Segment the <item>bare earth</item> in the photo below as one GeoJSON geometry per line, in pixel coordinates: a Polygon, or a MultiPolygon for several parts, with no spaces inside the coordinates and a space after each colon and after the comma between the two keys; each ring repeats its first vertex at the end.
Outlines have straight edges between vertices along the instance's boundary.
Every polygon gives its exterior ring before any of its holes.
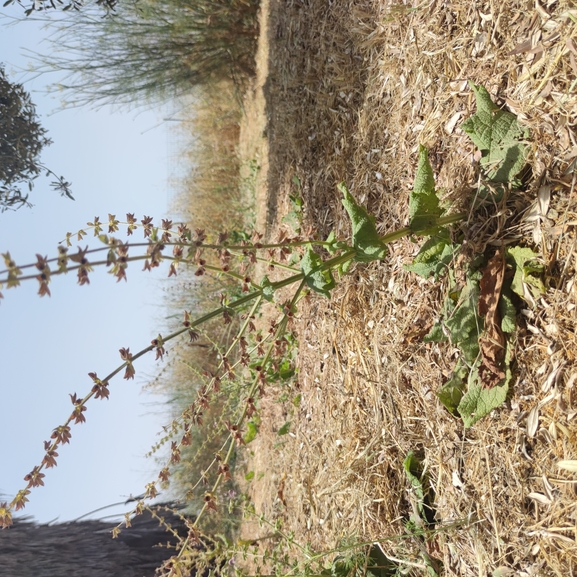
{"type": "MultiPolygon", "coordinates": [[[[498,102],[516,114],[531,134],[530,174],[526,191],[461,225],[472,254],[502,243],[533,247],[543,256],[548,292],[534,303],[526,303],[518,317],[515,374],[510,401],[468,431],[442,407],[435,394],[454,368],[457,350],[445,343],[423,344],[422,337],[430,330],[447,290],[446,281],[425,280],[402,269],[419,248],[407,238],[392,245],[386,262],[359,266],[334,289],[331,301],[314,294],[301,303],[295,327],[299,340],[299,376],[288,396],[302,395],[300,406],[276,402],[281,392],[272,390],[261,403],[262,430],[250,446],[254,454],[245,467],[257,474],[249,489],[258,512],[272,520],[280,516],[299,542],[329,550],[345,535],[374,541],[405,532],[404,522],[413,511],[414,499],[401,463],[409,451],[415,451],[425,464],[435,494],[436,520],[440,525],[469,518],[464,526],[440,532],[428,545],[430,554],[443,562],[445,575],[485,576],[502,567],[502,575],[577,575],[577,508],[575,475],[557,468],[558,460],[577,458],[576,330],[577,318],[576,254],[577,198],[575,191],[576,140],[577,12],[569,1],[527,2],[519,0],[406,3],[360,0],[272,0],[263,2],[256,85],[246,101],[240,151],[244,163],[255,159],[260,167],[257,190],[258,228],[274,239],[287,208],[294,175],[301,180],[305,223],[323,238],[333,229],[344,239],[351,232],[335,185],[344,180],[358,200],[375,216],[382,235],[407,224],[409,192],[416,167],[418,144],[429,146],[438,186],[456,209],[465,206],[476,177],[473,145],[458,127],[476,108],[467,80],[484,85],[498,102]],[[290,434],[280,438],[275,431],[290,419],[290,434]],[[528,416],[539,421],[535,431],[528,424],[528,416]]],[[[381,544],[386,555],[405,560],[416,575],[425,574],[418,546],[410,542],[381,544]]],[[[257,537],[261,528],[245,526],[245,536],[257,537]]]]}

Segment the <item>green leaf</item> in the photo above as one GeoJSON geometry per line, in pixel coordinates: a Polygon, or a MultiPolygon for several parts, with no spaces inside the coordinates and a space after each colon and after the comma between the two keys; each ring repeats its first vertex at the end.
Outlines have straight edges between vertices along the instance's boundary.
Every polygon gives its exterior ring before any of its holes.
{"type": "Polygon", "coordinates": [[[330,291],[335,287],[335,283],[331,270],[321,270],[323,263],[319,255],[316,254],[309,244],[300,263],[301,270],[305,276],[305,282],[310,288],[330,299],[330,291]]]}
{"type": "Polygon", "coordinates": [[[352,226],[353,247],[357,253],[354,259],[360,262],[369,262],[382,259],[386,256],[387,252],[386,244],[382,242],[376,229],[374,216],[368,214],[365,208],[358,205],[344,183],[339,183],[338,188],[344,195],[342,202],[351,220],[352,226]]]}
{"type": "Polygon", "coordinates": [[[423,338],[423,342],[444,342],[448,340],[448,338],[445,334],[442,329],[443,323],[441,322],[436,322],[433,326],[428,334],[423,338]]]}
{"type": "Polygon", "coordinates": [[[479,353],[478,339],[483,329],[483,320],[478,314],[479,286],[478,281],[474,278],[468,278],[464,287],[461,292],[457,306],[450,317],[445,322],[445,326],[449,330],[451,341],[461,349],[464,357],[469,363],[473,363],[476,359],[479,353]]]}
{"type": "Polygon", "coordinates": [[[439,206],[439,201],[435,191],[435,185],[432,168],[428,159],[428,150],[424,147],[420,145],[419,152],[419,160],[413,190],[410,195],[409,202],[409,211],[410,229],[414,234],[423,235],[432,235],[437,233],[439,229],[437,225],[437,221],[442,212],[439,206]]]}
{"type": "Polygon", "coordinates": [[[541,277],[544,269],[543,265],[538,262],[539,256],[530,249],[516,246],[507,249],[506,255],[508,263],[514,266],[515,271],[513,279],[511,283],[511,289],[517,294],[526,300],[525,285],[535,298],[546,292],[541,277]]]}
{"type": "Polygon", "coordinates": [[[288,421],[280,428],[279,429],[277,432],[278,435],[281,436],[288,434],[290,429],[290,421],[288,421]]]}
{"type": "Polygon", "coordinates": [[[421,462],[418,460],[413,451],[410,451],[403,462],[404,469],[409,480],[412,488],[417,499],[417,509],[421,520],[426,521],[427,518],[425,510],[425,492],[422,481],[423,469],[421,462]]]}
{"type": "Polygon", "coordinates": [[[512,182],[525,164],[527,146],[524,141],[529,134],[518,124],[516,116],[511,113],[501,110],[492,100],[486,89],[482,86],[476,86],[473,82],[468,83],[475,94],[477,107],[477,112],[460,126],[469,136],[482,153],[481,164],[489,180],[493,182],[503,183],[512,182]]]}
{"type": "Polygon", "coordinates": [[[290,360],[286,359],[281,363],[278,372],[279,377],[283,380],[287,380],[294,376],[296,372],[295,369],[290,360]]]}
{"type": "Polygon", "coordinates": [[[275,290],[271,282],[266,275],[264,276],[261,282],[262,295],[267,301],[272,302],[274,299],[274,292],[275,290]]]}
{"type": "Polygon", "coordinates": [[[247,424],[247,431],[243,438],[243,442],[244,441],[246,445],[253,441],[256,436],[258,432],[258,425],[253,421],[248,421],[247,424]]]}
{"type": "Polygon", "coordinates": [[[501,316],[501,328],[504,333],[513,333],[516,329],[516,309],[512,301],[511,294],[511,290],[510,286],[505,286],[504,284],[499,301],[499,312],[501,316]]]}
{"type": "Polygon", "coordinates": [[[441,403],[455,416],[459,416],[458,408],[461,401],[466,390],[466,384],[469,371],[468,367],[459,361],[453,371],[451,378],[437,391],[437,395],[441,403]]]}
{"type": "Polygon", "coordinates": [[[251,471],[247,473],[244,478],[245,478],[245,480],[249,481],[253,479],[255,475],[254,471],[251,471]]]}
{"type": "Polygon", "coordinates": [[[334,254],[340,250],[350,250],[353,248],[349,244],[343,241],[337,241],[335,233],[333,229],[328,236],[325,242],[331,243],[325,246],[329,253],[334,254]]]}
{"type": "Polygon", "coordinates": [[[441,231],[438,236],[433,236],[424,243],[413,261],[410,265],[404,265],[405,269],[415,273],[427,279],[432,272],[436,278],[447,269],[448,265],[452,262],[455,253],[460,246],[452,244],[447,231],[441,231]]]}
{"type": "Polygon", "coordinates": [[[511,372],[507,367],[507,375],[502,384],[488,389],[483,388],[478,373],[478,365],[476,365],[470,373],[468,381],[468,390],[461,400],[458,407],[458,411],[461,416],[465,427],[469,428],[504,402],[507,396],[508,388],[511,372]]]}

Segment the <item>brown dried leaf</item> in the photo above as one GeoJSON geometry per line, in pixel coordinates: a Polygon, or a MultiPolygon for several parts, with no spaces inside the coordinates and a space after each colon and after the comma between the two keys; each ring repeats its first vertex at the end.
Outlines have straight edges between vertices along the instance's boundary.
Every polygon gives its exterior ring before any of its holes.
{"type": "Polygon", "coordinates": [[[505,271],[505,263],[503,250],[499,248],[485,268],[480,283],[480,292],[478,308],[480,315],[485,317],[485,330],[483,335],[479,340],[479,346],[483,359],[479,371],[484,386],[488,388],[496,385],[505,377],[505,373],[501,367],[505,352],[505,341],[501,326],[501,319],[498,307],[505,271]]]}

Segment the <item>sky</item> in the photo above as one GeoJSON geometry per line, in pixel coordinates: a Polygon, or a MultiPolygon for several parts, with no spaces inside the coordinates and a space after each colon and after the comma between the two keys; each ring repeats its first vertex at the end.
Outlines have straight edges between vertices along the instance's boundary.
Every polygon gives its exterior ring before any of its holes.
{"type": "MultiPolygon", "coordinates": [[[[103,270],[92,273],[89,286],[78,286],[74,275],[55,277],[50,284],[52,297],[38,297],[36,280],[6,291],[0,305],[0,436],[2,440],[0,463],[0,501],[7,500],[27,484],[22,480],[43,458],[43,441],[48,440],[53,429],[67,419],[72,407],[69,394],[85,395],[93,384],[87,373],[94,372],[103,377],[121,363],[119,348],[128,346],[133,353],[147,346],[165,324],[160,283],[136,265],[127,267],[128,282],[118,282],[103,270]]],[[[105,108],[99,110],[77,109],[58,111],[59,101],[43,94],[44,88],[56,79],[41,77],[30,82],[18,70],[26,70],[31,59],[24,49],[47,50],[38,43],[47,35],[36,22],[20,22],[16,26],[0,29],[0,57],[11,80],[21,82],[31,94],[41,123],[54,143],[42,152],[41,162],[71,183],[75,201],[64,198],[50,188],[50,178],[39,177],[29,198],[35,207],[0,213],[0,254],[8,251],[17,264],[35,263],[35,255],[56,256],[59,242],[97,216],[106,222],[109,212],[124,220],[127,212],[154,217],[157,222],[167,214],[170,191],[166,173],[171,161],[167,156],[167,111],[158,109],[122,113],[105,108]]],[[[24,513],[40,522],[72,520],[91,511],[143,492],[145,484],[155,479],[159,468],[153,460],[143,458],[169,419],[163,397],[142,393],[142,386],[157,368],[152,355],[136,362],[136,378],[128,382],[117,376],[110,384],[110,400],[90,400],[84,424],[72,426],[72,443],[59,447],[58,467],[46,470],[45,486],[33,489],[24,513]]],[[[88,237],[71,248],[87,245],[88,237]]],[[[17,5],[11,12],[20,15],[17,5]]]]}

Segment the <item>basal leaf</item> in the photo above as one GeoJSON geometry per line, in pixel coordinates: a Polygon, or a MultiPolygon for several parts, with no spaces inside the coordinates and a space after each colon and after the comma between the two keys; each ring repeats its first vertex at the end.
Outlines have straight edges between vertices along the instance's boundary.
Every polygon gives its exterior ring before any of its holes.
{"type": "MultiPolygon", "coordinates": [[[[423,470],[423,465],[415,455],[413,451],[410,451],[403,462],[404,469],[409,480],[417,501],[417,510],[421,521],[426,524],[433,523],[435,512],[433,508],[434,493],[428,483],[427,476],[423,470]]],[[[417,522],[417,520],[411,517],[413,521],[417,522]]],[[[422,522],[417,524],[422,526],[422,522]]]]}
{"type": "Polygon", "coordinates": [[[382,242],[376,229],[374,217],[368,214],[365,208],[357,204],[344,183],[339,183],[338,188],[344,195],[342,202],[351,220],[352,226],[352,233],[353,247],[357,253],[354,259],[360,262],[369,262],[383,259],[386,255],[387,251],[386,244],[382,242]]]}
{"type": "Polygon", "coordinates": [[[510,369],[507,369],[507,375],[502,384],[491,388],[483,388],[481,384],[477,366],[475,366],[469,375],[467,392],[461,400],[458,407],[458,411],[463,421],[466,428],[469,428],[504,402],[507,396],[509,382],[511,374],[510,369]]]}
{"type": "Polygon", "coordinates": [[[451,243],[449,235],[447,231],[443,229],[439,234],[428,239],[422,246],[412,263],[408,265],[403,265],[405,269],[415,273],[427,279],[433,273],[436,279],[447,267],[451,262],[456,251],[459,247],[451,243]]]}
{"type": "Polygon", "coordinates": [[[499,309],[501,317],[501,328],[504,333],[513,333],[516,329],[516,309],[511,298],[511,291],[510,287],[505,285],[502,291],[499,305],[499,309]]]}
{"type": "Polygon", "coordinates": [[[323,262],[318,254],[317,255],[309,244],[300,263],[301,270],[305,276],[305,283],[312,289],[330,299],[330,290],[335,287],[335,282],[330,270],[321,270],[323,262]]]}
{"type": "Polygon", "coordinates": [[[443,323],[440,321],[434,324],[430,331],[427,335],[423,337],[423,342],[444,342],[448,340],[448,338],[443,331],[442,327],[443,323]]]}
{"type": "Polygon", "coordinates": [[[437,395],[441,403],[455,416],[459,416],[458,408],[466,390],[467,376],[468,378],[469,371],[468,367],[459,361],[453,371],[451,378],[437,391],[437,395]]]}
{"type": "Polygon", "coordinates": [[[534,297],[538,297],[546,291],[541,278],[542,273],[544,269],[542,264],[538,262],[539,256],[530,249],[517,246],[507,249],[507,261],[513,266],[515,271],[513,279],[511,283],[511,289],[517,294],[525,299],[525,290],[524,285],[527,285],[534,297]]]}
{"type": "Polygon", "coordinates": [[[421,478],[422,476],[422,465],[415,455],[413,451],[410,451],[403,462],[404,469],[417,499],[417,506],[421,519],[426,519],[424,507],[425,492],[421,478]]]}
{"type": "Polygon", "coordinates": [[[419,152],[419,158],[416,176],[415,175],[414,187],[409,199],[409,215],[411,231],[415,234],[424,235],[431,235],[438,232],[437,221],[442,212],[439,206],[439,202],[435,190],[435,185],[432,168],[428,159],[428,150],[424,147],[420,145],[419,152]]]}
{"type": "Polygon", "coordinates": [[[471,88],[475,94],[477,107],[477,112],[460,126],[469,136],[482,153],[481,164],[489,180],[493,182],[503,183],[512,182],[525,164],[527,146],[525,142],[528,133],[518,124],[516,116],[509,112],[501,110],[492,100],[486,89],[482,86],[469,82],[471,88]]]}
{"type": "Polygon", "coordinates": [[[478,314],[479,285],[477,280],[473,278],[468,278],[465,286],[462,290],[460,295],[458,304],[450,317],[445,322],[445,326],[450,331],[451,342],[459,346],[465,359],[470,363],[474,362],[479,353],[479,347],[478,340],[483,328],[483,321],[478,314]]]}

